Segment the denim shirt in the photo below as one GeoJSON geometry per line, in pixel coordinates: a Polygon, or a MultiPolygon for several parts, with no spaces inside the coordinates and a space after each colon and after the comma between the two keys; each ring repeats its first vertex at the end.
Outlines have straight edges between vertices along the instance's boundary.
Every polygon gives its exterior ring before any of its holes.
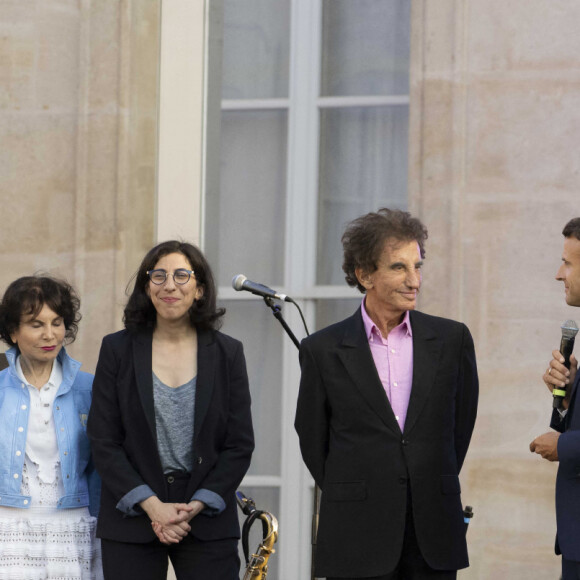
{"type": "MultiPolygon", "coordinates": [[[[86,432],[86,423],[90,407],[93,376],[79,370],[81,365],[69,356],[63,347],[57,358],[62,366],[63,379],[53,405],[53,414],[60,460],[61,477],[66,494],[58,500],[57,509],[88,507],[91,515],[97,516],[100,497],[100,481],[91,460],[89,442],[86,432]]],[[[22,474],[25,455],[30,403],[29,391],[19,378],[16,371],[16,360],[19,352],[16,346],[5,352],[9,367],[0,372],[0,506],[12,507],[25,509],[30,507],[30,496],[21,495],[22,474]]]]}

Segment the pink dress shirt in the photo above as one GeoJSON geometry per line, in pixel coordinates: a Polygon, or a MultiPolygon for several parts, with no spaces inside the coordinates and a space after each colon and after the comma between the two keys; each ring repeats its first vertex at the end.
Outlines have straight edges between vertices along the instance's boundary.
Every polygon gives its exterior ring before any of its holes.
{"type": "Polygon", "coordinates": [[[391,331],[386,339],[382,336],[380,331],[367,313],[363,299],[361,307],[362,315],[365,331],[376,368],[380,379],[400,428],[403,433],[410,397],[413,377],[413,352],[412,329],[410,323],[409,312],[407,311],[402,322],[391,331]]]}

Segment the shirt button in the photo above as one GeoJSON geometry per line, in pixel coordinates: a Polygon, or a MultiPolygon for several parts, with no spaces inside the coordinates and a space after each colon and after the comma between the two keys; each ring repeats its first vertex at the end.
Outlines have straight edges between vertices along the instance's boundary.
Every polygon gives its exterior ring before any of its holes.
{"type": "Polygon", "coordinates": [[[399,416],[395,416],[396,420],[398,421],[399,420],[399,416]]]}
{"type": "Polygon", "coordinates": [[[23,502],[24,505],[26,505],[30,502],[29,501],[25,499],[23,502]]]}
{"type": "Polygon", "coordinates": [[[64,451],[64,454],[65,456],[68,455],[68,451],[64,451]]]}
{"type": "Polygon", "coordinates": [[[408,446],[408,440],[406,439],[402,439],[402,445],[406,446],[407,444],[408,446]]]}
{"type": "Polygon", "coordinates": [[[24,403],[21,407],[22,410],[26,410],[27,408],[27,407],[24,403]]]}
{"type": "Polygon", "coordinates": [[[16,451],[16,456],[21,456],[21,451],[19,450],[16,451]]]}
{"type": "Polygon", "coordinates": [[[61,427],[60,431],[62,432],[63,430],[64,432],[64,428],[61,427]]]}
{"type": "Polygon", "coordinates": [[[14,479],[18,479],[19,478],[19,474],[17,473],[16,473],[13,475],[14,479]]]}
{"type": "Polygon", "coordinates": [[[18,427],[18,432],[22,432],[24,431],[23,427],[18,427]]]}
{"type": "Polygon", "coordinates": [[[396,387],[399,385],[397,384],[399,383],[395,382],[392,384],[396,387]]]}
{"type": "Polygon", "coordinates": [[[58,410],[60,410],[60,407],[58,406],[55,408],[58,410]]]}

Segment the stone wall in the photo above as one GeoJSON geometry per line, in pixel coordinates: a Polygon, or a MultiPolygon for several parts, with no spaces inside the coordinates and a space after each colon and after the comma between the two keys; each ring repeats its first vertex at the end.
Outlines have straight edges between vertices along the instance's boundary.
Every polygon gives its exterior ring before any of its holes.
{"type": "Polygon", "coordinates": [[[125,286],[144,253],[154,242],[154,205],[156,169],[160,0],[0,0],[0,193],[2,224],[0,231],[0,292],[15,278],[41,270],[67,278],[80,292],[83,316],[77,341],[68,350],[84,363],[84,369],[93,372],[102,335],[120,328],[125,286]]]}
{"type": "Polygon", "coordinates": [[[528,451],[529,441],[548,429],[552,401],[540,377],[560,339],[560,324],[568,318],[580,318],[580,310],[565,306],[563,284],[553,280],[563,251],[561,230],[569,218],[580,215],[579,193],[580,157],[577,152],[580,123],[580,40],[576,24],[580,18],[580,4],[571,0],[483,0],[415,0],[413,4],[412,41],[410,158],[410,207],[427,223],[430,233],[420,309],[465,321],[474,335],[481,383],[480,410],[472,444],[461,478],[464,502],[474,506],[475,516],[468,534],[471,568],[459,575],[465,579],[527,579],[559,578],[559,560],[553,552],[555,530],[554,489],[556,467],[528,451]]]}

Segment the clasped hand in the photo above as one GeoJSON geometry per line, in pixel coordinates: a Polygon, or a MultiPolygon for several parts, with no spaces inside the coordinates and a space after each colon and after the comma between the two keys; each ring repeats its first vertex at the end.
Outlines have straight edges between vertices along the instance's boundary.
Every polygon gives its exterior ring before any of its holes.
{"type": "Polygon", "coordinates": [[[160,541],[167,545],[179,543],[188,534],[191,529],[189,522],[204,509],[205,504],[199,501],[194,500],[189,503],[165,503],[160,501],[155,495],[141,503],[141,504],[151,520],[151,524],[154,531],[160,541]]]}

